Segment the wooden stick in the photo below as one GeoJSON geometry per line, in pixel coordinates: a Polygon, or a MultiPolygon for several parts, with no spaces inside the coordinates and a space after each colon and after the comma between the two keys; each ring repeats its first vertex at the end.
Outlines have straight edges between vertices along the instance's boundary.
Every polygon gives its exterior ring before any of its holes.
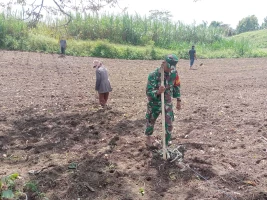
{"type": "Polygon", "coordinates": [[[267,138],[266,138],[263,136],[260,137],[264,140],[266,141],[264,142],[267,142],[267,138]]]}
{"type": "MultiPolygon", "coordinates": [[[[161,112],[162,116],[162,133],[163,149],[163,159],[166,160],[167,158],[166,140],[166,136],[165,123],[165,108],[164,97],[164,93],[165,92],[161,93],[161,100],[162,114],[161,112]]],[[[162,65],[161,70],[161,86],[164,86],[165,88],[164,83],[164,69],[162,65]]]]}

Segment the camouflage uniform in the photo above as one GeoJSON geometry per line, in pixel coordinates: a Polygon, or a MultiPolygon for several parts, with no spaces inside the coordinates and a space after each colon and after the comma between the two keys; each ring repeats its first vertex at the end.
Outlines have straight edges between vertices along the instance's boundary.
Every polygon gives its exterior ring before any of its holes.
{"type": "MultiPolygon", "coordinates": [[[[148,99],[147,107],[146,120],[147,121],[146,126],[145,135],[152,135],[154,128],[155,123],[158,117],[161,112],[161,95],[157,95],[157,91],[161,85],[161,69],[158,67],[155,71],[149,74],[148,79],[146,90],[146,94],[148,99]]],[[[171,133],[173,128],[172,123],[174,120],[174,115],[173,111],[172,98],[180,98],[180,82],[178,74],[175,66],[171,66],[173,70],[169,73],[164,72],[164,82],[165,90],[164,94],[165,104],[165,119],[166,141],[167,145],[171,138],[171,133]]]]}

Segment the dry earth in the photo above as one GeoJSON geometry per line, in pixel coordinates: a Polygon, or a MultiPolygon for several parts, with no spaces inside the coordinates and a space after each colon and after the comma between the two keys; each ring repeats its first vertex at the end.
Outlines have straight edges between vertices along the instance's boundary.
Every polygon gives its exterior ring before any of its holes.
{"type": "MultiPolygon", "coordinates": [[[[181,82],[182,110],[175,112],[173,144],[183,144],[187,149],[183,162],[187,167],[183,170],[175,163],[166,162],[145,148],[144,135],[146,104],[145,87],[148,74],[160,65],[160,61],[102,59],[108,70],[113,89],[109,103],[111,109],[99,109],[95,97],[94,85],[95,81],[95,72],[92,67],[92,61],[96,58],[86,57],[70,57],[61,58],[57,55],[24,52],[0,51],[0,110],[0,177],[17,172],[21,175],[16,185],[17,190],[29,181],[35,182],[42,193],[50,200],[92,200],[96,199],[121,200],[158,200],[162,199],[175,200],[263,200],[267,198],[267,58],[249,59],[208,59],[196,61],[195,70],[188,70],[188,61],[180,59],[178,66],[181,82]]],[[[155,136],[160,136],[161,132],[160,117],[156,126],[155,136]]],[[[29,199],[41,199],[38,195],[25,190],[29,199]]]]}

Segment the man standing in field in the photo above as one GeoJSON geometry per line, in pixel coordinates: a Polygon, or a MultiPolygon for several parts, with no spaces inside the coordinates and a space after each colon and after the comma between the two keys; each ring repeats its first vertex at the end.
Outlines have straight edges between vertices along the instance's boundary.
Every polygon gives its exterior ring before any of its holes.
{"type": "Polygon", "coordinates": [[[65,52],[67,45],[67,43],[65,39],[61,39],[60,42],[61,56],[65,57],[63,56],[65,56],[65,52]]]}
{"type": "Polygon", "coordinates": [[[191,50],[189,50],[188,54],[189,52],[190,62],[190,68],[191,70],[194,63],[194,60],[198,59],[196,57],[196,50],[194,48],[196,47],[193,45],[191,50]]]}
{"type": "Polygon", "coordinates": [[[178,62],[178,58],[175,54],[167,55],[161,65],[164,70],[164,86],[161,86],[161,67],[158,68],[153,72],[149,74],[148,79],[146,90],[146,94],[148,99],[146,117],[146,126],[145,135],[147,136],[146,143],[147,147],[152,147],[155,140],[152,137],[153,132],[155,123],[158,117],[161,112],[161,93],[165,93],[164,94],[165,103],[164,101],[165,110],[165,118],[166,142],[167,146],[171,138],[171,134],[173,127],[172,122],[174,121],[174,117],[172,101],[172,97],[176,99],[177,102],[176,107],[177,110],[180,110],[181,106],[180,91],[180,82],[178,74],[176,69],[176,65],[178,62]]]}

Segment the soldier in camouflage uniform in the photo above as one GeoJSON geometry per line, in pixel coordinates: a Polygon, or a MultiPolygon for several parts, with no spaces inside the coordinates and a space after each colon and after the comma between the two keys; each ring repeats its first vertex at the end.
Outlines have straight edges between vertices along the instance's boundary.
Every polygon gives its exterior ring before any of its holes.
{"type": "Polygon", "coordinates": [[[178,74],[176,69],[176,65],[178,62],[178,58],[175,54],[167,55],[161,65],[164,69],[164,86],[161,86],[161,67],[158,68],[153,72],[149,74],[148,79],[146,90],[146,93],[148,100],[146,118],[147,123],[146,126],[145,135],[147,135],[147,139],[146,144],[151,147],[153,144],[152,136],[156,120],[161,112],[161,93],[165,92],[164,93],[165,104],[165,120],[166,138],[166,142],[167,146],[171,138],[171,133],[173,128],[172,123],[174,121],[174,117],[172,101],[172,97],[177,99],[176,109],[178,110],[181,108],[180,91],[180,82],[178,74]]]}

